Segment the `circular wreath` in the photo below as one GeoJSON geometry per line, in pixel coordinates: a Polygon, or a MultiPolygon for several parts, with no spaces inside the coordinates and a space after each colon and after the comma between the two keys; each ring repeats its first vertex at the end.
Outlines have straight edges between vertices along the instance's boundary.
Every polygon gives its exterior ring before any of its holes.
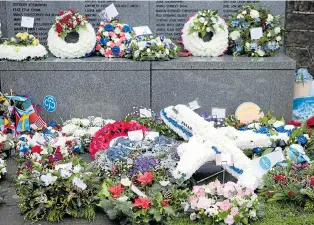
{"type": "Polygon", "coordinates": [[[269,10],[265,9],[259,9],[254,5],[244,5],[239,11],[231,16],[228,21],[229,29],[230,32],[229,37],[229,44],[230,42],[229,50],[236,56],[243,55],[259,57],[268,56],[274,55],[277,50],[282,46],[282,42],[283,30],[280,26],[281,24],[279,15],[273,16],[269,10]],[[253,37],[251,36],[253,33],[253,37]]]}
{"type": "Polygon", "coordinates": [[[45,47],[40,44],[39,45],[39,40],[34,37],[33,35],[29,34],[26,32],[22,33],[17,34],[9,40],[0,45],[0,59],[5,59],[15,61],[20,61],[34,59],[41,59],[46,57],[48,53],[45,48],[45,47]]]}
{"type": "Polygon", "coordinates": [[[124,56],[126,47],[128,46],[131,41],[132,37],[132,29],[129,25],[120,23],[116,20],[114,20],[110,22],[102,22],[100,25],[98,30],[96,34],[96,41],[97,39],[96,49],[97,53],[106,57],[122,57],[124,56]]]}
{"type": "Polygon", "coordinates": [[[228,44],[228,28],[224,20],[217,15],[217,11],[206,10],[202,11],[199,11],[196,15],[192,16],[184,26],[182,32],[182,37],[183,43],[185,48],[189,51],[195,56],[209,56],[216,57],[221,55],[227,50],[228,44]]]}
{"type": "Polygon", "coordinates": [[[86,57],[90,55],[94,50],[96,42],[96,36],[92,25],[87,22],[88,18],[81,15],[70,9],[71,10],[65,11],[61,11],[57,17],[55,18],[55,22],[52,27],[49,31],[48,36],[48,45],[49,49],[54,56],[62,58],[77,58],[86,57]]]}
{"type": "Polygon", "coordinates": [[[130,122],[118,121],[111,124],[108,124],[95,133],[90,144],[90,148],[89,150],[91,154],[91,155],[94,159],[96,153],[99,151],[108,149],[110,145],[110,141],[118,137],[127,136],[129,131],[142,130],[144,135],[144,132],[148,131],[148,129],[140,124],[136,122],[130,122]]]}

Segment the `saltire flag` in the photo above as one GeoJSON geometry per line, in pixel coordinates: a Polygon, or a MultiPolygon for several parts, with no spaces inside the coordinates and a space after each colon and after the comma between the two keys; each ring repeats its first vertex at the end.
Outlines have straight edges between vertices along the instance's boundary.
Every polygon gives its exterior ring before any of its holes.
{"type": "Polygon", "coordinates": [[[20,118],[18,122],[16,130],[17,132],[26,131],[30,130],[30,126],[29,115],[27,115],[26,113],[21,117],[20,118]]]}

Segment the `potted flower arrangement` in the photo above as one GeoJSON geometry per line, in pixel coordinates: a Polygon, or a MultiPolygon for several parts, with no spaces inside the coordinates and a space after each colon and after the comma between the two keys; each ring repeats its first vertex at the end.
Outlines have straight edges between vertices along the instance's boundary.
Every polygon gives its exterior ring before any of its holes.
{"type": "Polygon", "coordinates": [[[206,224],[226,224],[230,225],[235,224],[247,224],[259,218],[263,215],[263,209],[256,195],[252,189],[244,188],[236,183],[230,182],[222,184],[217,180],[206,185],[198,186],[194,186],[191,194],[184,208],[185,212],[190,214],[190,220],[193,221],[198,220],[202,221],[206,224]]]}
{"type": "Polygon", "coordinates": [[[294,98],[311,96],[310,95],[313,78],[310,74],[308,70],[303,68],[299,68],[297,71],[296,75],[296,79],[294,85],[294,98]]]}

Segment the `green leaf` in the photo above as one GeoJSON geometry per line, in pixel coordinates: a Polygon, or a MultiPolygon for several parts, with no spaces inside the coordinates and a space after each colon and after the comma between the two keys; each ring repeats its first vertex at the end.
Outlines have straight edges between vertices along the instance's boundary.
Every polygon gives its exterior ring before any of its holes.
{"type": "Polygon", "coordinates": [[[158,222],[162,221],[161,220],[161,214],[156,210],[153,215],[154,215],[154,219],[158,222]]]}
{"type": "Polygon", "coordinates": [[[165,213],[170,216],[175,216],[175,212],[172,207],[168,206],[169,207],[164,207],[165,213]]]}
{"type": "Polygon", "coordinates": [[[270,153],[273,152],[273,148],[268,148],[264,150],[262,154],[262,156],[270,153]]]}

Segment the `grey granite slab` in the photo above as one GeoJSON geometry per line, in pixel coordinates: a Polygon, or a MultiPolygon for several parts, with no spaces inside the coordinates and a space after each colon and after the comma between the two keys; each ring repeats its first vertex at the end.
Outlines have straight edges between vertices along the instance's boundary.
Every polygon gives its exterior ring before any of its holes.
{"type": "Polygon", "coordinates": [[[40,71],[150,71],[150,62],[140,62],[122,58],[108,58],[97,56],[79,59],[61,59],[53,57],[48,58],[43,60],[33,61],[25,61],[21,62],[7,61],[0,61],[0,71],[21,71],[19,70],[28,71],[33,71],[31,70],[40,71]]]}
{"type": "Polygon", "coordinates": [[[182,104],[186,104],[198,98],[202,107],[198,112],[204,112],[211,113],[212,107],[225,108],[227,115],[234,112],[239,105],[244,102],[253,102],[259,105],[264,112],[270,109],[275,109],[275,116],[284,116],[287,120],[291,120],[292,108],[292,102],[293,84],[295,75],[293,70],[199,70],[190,70],[179,69],[175,70],[152,70],[152,109],[157,111],[170,105],[182,104]]]}
{"type": "Polygon", "coordinates": [[[23,94],[30,93],[38,101],[42,104],[43,100],[46,95],[51,95],[55,97],[57,101],[57,108],[55,112],[50,113],[43,110],[42,114],[44,119],[48,121],[53,120],[61,123],[60,117],[64,120],[76,117],[80,118],[92,115],[113,119],[122,119],[129,113],[133,106],[137,106],[141,105],[145,107],[150,107],[150,71],[55,71],[0,71],[2,92],[8,92],[11,87],[16,93],[23,94]]]}
{"type": "Polygon", "coordinates": [[[248,69],[269,70],[271,69],[276,70],[295,70],[296,66],[296,62],[294,60],[282,53],[278,53],[273,57],[265,57],[261,58],[251,57],[235,57],[227,55],[220,57],[180,57],[170,61],[164,62],[160,61],[152,62],[152,70],[175,70],[179,69],[196,70],[212,69],[213,70],[244,70],[248,69]]]}

